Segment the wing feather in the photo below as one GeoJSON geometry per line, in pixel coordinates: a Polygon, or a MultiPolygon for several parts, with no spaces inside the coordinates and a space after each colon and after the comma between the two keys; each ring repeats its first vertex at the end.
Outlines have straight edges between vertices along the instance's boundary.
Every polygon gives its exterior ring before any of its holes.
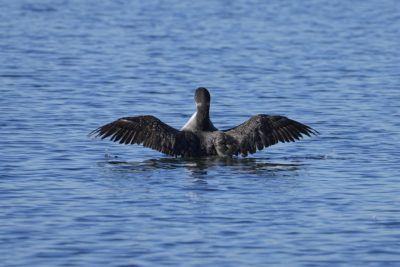
{"type": "Polygon", "coordinates": [[[238,143],[238,150],[234,153],[241,153],[244,157],[249,153],[255,153],[257,149],[259,150],[273,145],[279,142],[293,142],[300,139],[305,136],[317,135],[319,132],[306,125],[283,116],[272,116],[262,114],[254,116],[238,126],[223,132],[233,137],[238,143]]]}
{"type": "Polygon", "coordinates": [[[190,132],[180,131],[164,123],[154,116],[138,116],[136,117],[124,117],[100,127],[90,133],[90,136],[100,137],[101,139],[110,138],[111,141],[120,143],[121,144],[141,144],[146,147],[154,149],[166,154],[174,156],[183,156],[187,157],[198,156],[203,153],[198,137],[190,132]]]}

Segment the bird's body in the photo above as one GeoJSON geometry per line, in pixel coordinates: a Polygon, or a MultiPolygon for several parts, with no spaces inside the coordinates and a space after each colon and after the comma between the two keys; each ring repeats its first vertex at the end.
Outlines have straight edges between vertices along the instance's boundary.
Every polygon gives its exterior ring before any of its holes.
{"type": "Polygon", "coordinates": [[[236,127],[226,130],[221,131],[216,128],[211,121],[209,116],[210,102],[210,94],[206,88],[197,88],[195,95],[195,99],[197,110],[180,131],[164,123],[154,116],[147,116],[125,117],[100,127],[92,132],[91,135],[101,136],[102,139],[110,137],[112,141],[124,144],[143,144],[143,146],[151,148],[172,156],[193,157],[213,156],[230,157],[234,155],[239,155],[246,156],[264,148],[280,142],[292,142],[299,139],[305,135],[309,136],[319,133],[310,127],[283,116],[272,116],[260,114],[252,117],[247,121],[236,127]]]}

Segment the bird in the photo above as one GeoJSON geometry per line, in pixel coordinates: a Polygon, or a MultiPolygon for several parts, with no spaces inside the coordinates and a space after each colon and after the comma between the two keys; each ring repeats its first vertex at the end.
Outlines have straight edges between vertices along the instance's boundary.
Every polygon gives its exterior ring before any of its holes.
{"type": "Polygon", "coordinates": [[[245,157],[265,148],[269,147],[280,142],[293,142],[307,136],[318,135],[319,132],[308,126],[299,122],[280,115],[273,115],[259,114],[252,117],[238,126],[229,129],[221,130],[216,128],[210,119],[210,109],[211,97],[209,92],[205,87],[200,87],[196,89],[194,98],[196,106],[196,111],[182,128],[179,130],[163,122],[155,116],[149,115],[127,117],[123,117],[102,126],[92,131],[88,136],[97,137],[103,139],[108,138],[112,141],[122,144],[141,144],[146,147],[159,151],[170,156],[188,158],[206,157],[211,156],[226,157],[241,156],[245,157]]]}

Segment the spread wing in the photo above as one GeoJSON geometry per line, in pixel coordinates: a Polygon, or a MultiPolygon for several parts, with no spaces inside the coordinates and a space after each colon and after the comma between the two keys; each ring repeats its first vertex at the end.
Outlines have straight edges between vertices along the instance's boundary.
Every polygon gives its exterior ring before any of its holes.
{"type": "Polygon", "coordinates": [[[198,155],[201,152],[199,140],[192,132],[180,131],[164,123],[154,116],[137,116],[135,117],[125,117],[100,127],[90,133],[89,136],[101,137],[101,139],[110,138],[111,141],[120,143],[121,144],[142,144],[146,147],[157,150],[168,155],[189,157],[198,155]]]}
{"type": "Polygon", "coordinates": [[[231,129],[224,131],[224,132],[234,138],[238,143],[236,154],[241,154],[246,157],[248,153],[254,153],[257,151],[275,144],[279,142],[293,142],[303,137],[304,135],[309,136],[318,134],[318,132],[310,127],[299,122],[295,121],[283,116],[272,116],[260,114],[252,117],[248,120],[240,125],[231,129]]]}

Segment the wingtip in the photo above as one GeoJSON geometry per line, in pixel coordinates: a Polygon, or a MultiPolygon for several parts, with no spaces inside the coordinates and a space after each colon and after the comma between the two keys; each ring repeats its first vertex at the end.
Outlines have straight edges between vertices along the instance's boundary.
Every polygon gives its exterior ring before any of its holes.
{"type": "Polygon", "coordinates": [[[99,136],[98,135],[98,134],[100,130],[100,128],[98,128],[94,130],[87,134],[88,139],[89,138],[93,138],[93,139],[99,136]]]}
{"type": "Polygon", "coordinates": [[[312,134],[316,136],[322,134],[320,132],[315,129],[310,127],[310,130],[312,134]]]}
{"type": "Polygon", "coordinates": [[[316,136],[320,134],[320,132],[313,128],[309,126],[305,125],[306,127],[307,135],[311,137],[311,135],[312,135],[316,136]]]}

